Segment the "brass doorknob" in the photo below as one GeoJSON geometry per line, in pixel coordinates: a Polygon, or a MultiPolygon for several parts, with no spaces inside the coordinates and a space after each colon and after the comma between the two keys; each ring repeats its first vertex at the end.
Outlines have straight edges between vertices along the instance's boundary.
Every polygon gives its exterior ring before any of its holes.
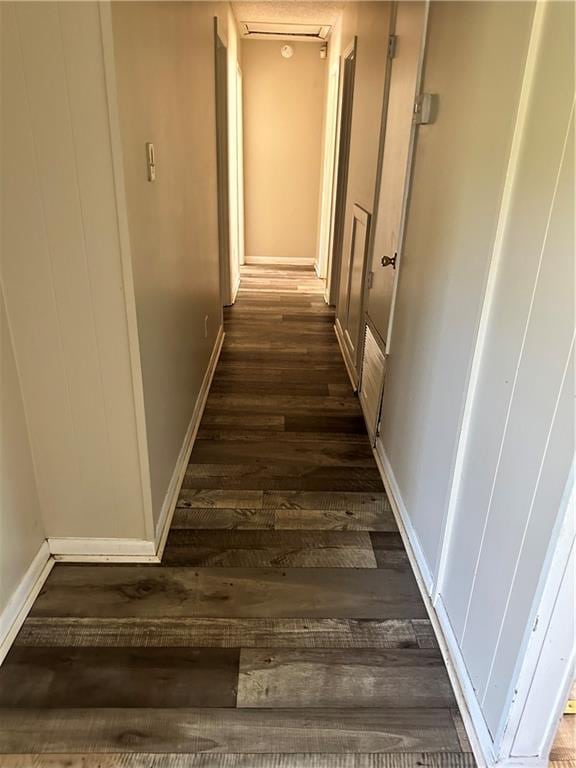
{"type": "Polygon", "coordinates": [[[382,257],[381,261],[382,267],[391,266],[396,270],[397,251],[392,258],[391,258],[387,256],[382,257]]]}

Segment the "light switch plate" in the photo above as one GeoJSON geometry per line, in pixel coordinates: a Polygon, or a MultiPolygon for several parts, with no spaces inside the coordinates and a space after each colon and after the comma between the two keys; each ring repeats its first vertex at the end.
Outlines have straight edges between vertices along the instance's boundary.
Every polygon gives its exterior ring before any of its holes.
{"type": "Polygon", "coordinates": [[[147,142],[146,145],[147,175],[150,182],[154,181],[156,177],[155,168],[155,150],[153,142],[147,142]]]}

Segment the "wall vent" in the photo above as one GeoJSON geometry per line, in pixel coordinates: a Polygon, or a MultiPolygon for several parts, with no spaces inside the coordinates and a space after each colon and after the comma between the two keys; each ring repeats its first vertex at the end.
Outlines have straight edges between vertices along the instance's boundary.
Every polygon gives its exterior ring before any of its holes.
{"type": "Polygon", "coordinates": [[[366,324],[365,329],[364,351],[362,362],[361,379],[359,391],[359,397],[371,443],[374,445],[377,438],[384,383],[385,365],[385,356],[379,342],[366,324]]]}

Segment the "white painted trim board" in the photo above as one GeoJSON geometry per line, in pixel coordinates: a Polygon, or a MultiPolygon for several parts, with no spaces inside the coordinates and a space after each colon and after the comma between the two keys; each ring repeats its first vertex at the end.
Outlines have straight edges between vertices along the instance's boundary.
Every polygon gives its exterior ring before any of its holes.
{"type": "Polygon", "coordinates": [[[203,379],[193,412],[174,470],[156,527],[155,550],[157,558],[161,559],[172,520],[182,482],[203,414],[211,385],[223,344],[225,335],[223,325],[221,325],[213,348],[208,366],[203,379]]]}
{"type": "Polygon", "coordinates": [[[256,256],[245,256],[245,265],[271,265],[279,267],[286,266],[315,266],[315,261],[314,257],[278,257],[256,256]]]}
{"type": "Polygon", "coordinates": [[[13,593],[4,609],[0,614],[0,664],[3,662],[30,609],[46,580],[54,564],[54,560],[50,556],[48,544],[44,541],[38,551],[16,589],[13,593]]]}
{"type": "Polygon", "coordinates": [[[141,539],[117,538],[64,537],[48,537],[49,550],[55,561],[64,562],[107,563],[117,562],[152,563],[159,562],[156,552],[154,542],[141,539]]]}

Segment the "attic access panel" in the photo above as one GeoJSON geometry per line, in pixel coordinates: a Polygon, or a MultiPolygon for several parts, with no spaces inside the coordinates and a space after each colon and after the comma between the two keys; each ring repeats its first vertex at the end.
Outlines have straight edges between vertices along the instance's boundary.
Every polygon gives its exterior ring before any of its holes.
{"type": "Polygon", "coordinates": [[[326,40],[332,28],[328,25],[310,24],[297,24],[262,22],[240,22],[240,30],[242,38],[261,39],[287,39],[297,41],[308,41],[317,42],[326,40]]]}

